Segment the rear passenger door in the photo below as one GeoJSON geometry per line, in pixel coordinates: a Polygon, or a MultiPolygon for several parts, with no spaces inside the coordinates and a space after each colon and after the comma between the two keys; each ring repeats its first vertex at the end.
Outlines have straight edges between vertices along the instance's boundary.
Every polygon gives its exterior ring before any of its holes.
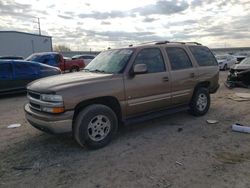
{"type": "Polygon", "coordinates": [[[5,63],[0,63],[0,91],[7,91],[13,89],[15,86],[15,84],[13,80],[13,71],[12,64],[9,62],[3,62],[5,63]]]}
{"type": "Polygon", "coordinates": [[[196,84],[197,76],[198,76],[197,71],[192,62],[185,48],[179,47],[166,47],[166,51],[169,61],[171,69],[171,80],[172,86],[171,84],[172,93],[171,91],[172,101],[172,105],[175,106],[184,104],[188,104],[192,96],[193,90],[196,84]]]}
{"type": "Polygon", "coordinates": [[[15,62],[13,63],[14,67],[14,76],[16,87],[26,87],[27,84],[32,81],[39,78],[40,76],[40,65],[35,63],[25,62],[15,62]]]}
{"type": "Polygon", "coordinates": [[[208,47],[196,45],[198,46],[189,46],[190,51],[191,51],[194,58],[199,66],[197,67],[199,79],[199,82],[207,81],[211,83],[210,87],[216,87],[217,85],[218,84],[216,80],[220,79],[219,78],[219,69],[218,64],[216,59],[208,47]],[[216,85],[212,85],[215,84],[217,84],[216,85]]]}
{"type": "Polygon", "coordinates": [[[131,68],[132,69],[134,65],[139,64],[146,64],[147,66],[148,72],[144,74],[138,74],[133,76],[129,76],[125,80],[125,89],[127,101],[127,116],[131,116],[142,113],[156,110],[160,109],[165,108],[171,103],[170,88],[169,77],[169,73],[167,70],[166,65],[163,58],[162,53],[160,48],[145,48],[138,52],[131,68]]]}

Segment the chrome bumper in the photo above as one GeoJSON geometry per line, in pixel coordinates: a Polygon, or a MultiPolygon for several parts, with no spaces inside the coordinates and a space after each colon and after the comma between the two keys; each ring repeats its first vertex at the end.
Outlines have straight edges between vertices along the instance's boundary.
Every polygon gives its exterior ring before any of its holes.
{"type": "Polygon", "coordinates": [[[61,114],[47,114],[39,112],[35,112],[35,111],[30,109],[29,104],[26,104],[24,108],[26,118],[31,125],[36,128],[42,131],[52,133],[57,133],[55,134],[70,132],[72,131],[72,123],[73,119],[74,111],[68,111],[61,114]]]}

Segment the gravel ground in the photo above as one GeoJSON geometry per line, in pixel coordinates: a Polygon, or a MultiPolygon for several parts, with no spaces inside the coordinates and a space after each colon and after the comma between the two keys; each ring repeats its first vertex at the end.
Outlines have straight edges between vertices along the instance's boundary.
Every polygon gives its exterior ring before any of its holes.
{"type": "Polygon", "coordinates": [[[109,145],[102,149],[92,151],[79,147],[70,135],[53,136],[39,131],[30,126],[24,118],[23,106],[26,101],[25,95],[12,96],[0,98],[0,187],[93,187],[97,188],[124,187],[175,188],[187,187],[194,188],[221,188],[228,187],[243,188],[250,187],[250,134],[231,132],[231,125],[237,122],[243,124],[250,125],[250,101],[237,102],[228,98],[236,92],[250,92],[250,90],[238,89],[229,90],[223,85],[227,72],[221,72],[221,86],[218,92],[212,96],[211,107],[207,115],[200,117],[193,117],[186,112],[182,112],[139,124],[129,126],[121,129],[116,139],[109,145]],[[21,127],[13,129],[7,129],[8,124],[21,123],[21,127]],[[220,122],[216,124],[207,124],[206,119],[214,119],[220,122]]]}

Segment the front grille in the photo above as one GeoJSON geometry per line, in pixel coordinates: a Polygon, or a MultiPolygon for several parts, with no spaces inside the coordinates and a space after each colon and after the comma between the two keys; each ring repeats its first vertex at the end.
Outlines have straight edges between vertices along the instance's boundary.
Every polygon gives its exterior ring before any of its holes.
{"type": "Polygon", "coordinates": [[[63,102],[53,102],[43,101],[41,98],[41,96],[42,94],[28,90],[27,93],[27,97],[29,101],[29,105],[31,109],[39,111],[43,111],[41,110],[45,108],[44,107],[52,108],[57,107],[63,107],[63,102]]]}
{"type": "Polygon", "coordinates": [[[40,110],[39,111],[41,110],[41,106],[37,104],[30,102],[29,105],[30,103],[30,107],[36,110],[40,110]]]}
{"type": "Polygon", "coordinates": [[[27,96],[29,100],[29,104],[30,108],[34,109],[35,110],[41,111],[41,106],[33,101],[40,100],[41,96],[41,94],[31,91],[28,91],[27,94],[27,96]]]}
{"type": "Polygon", "coordinates": [[[28,95],[33,98],[38,99],[40,99],[40,94],[34,92],[28,91],[28,95]]]}

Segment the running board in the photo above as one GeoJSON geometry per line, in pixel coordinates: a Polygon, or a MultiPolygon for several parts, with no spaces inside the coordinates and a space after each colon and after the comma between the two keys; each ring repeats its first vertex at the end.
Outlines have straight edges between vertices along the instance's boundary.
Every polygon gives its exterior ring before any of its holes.
{"type": "Polygon", "coordinates": [[[179,112],[189,110],[189,108],[186,104],[185,106],[181,106],[173,108],[168,109],[155,112],[151,112],[140,115],[126,119],[124,122],[124,125],[128,125],[137,123],[141,122],[146,121],[157,118],[167,115],[168,115],[179,112]]]}

